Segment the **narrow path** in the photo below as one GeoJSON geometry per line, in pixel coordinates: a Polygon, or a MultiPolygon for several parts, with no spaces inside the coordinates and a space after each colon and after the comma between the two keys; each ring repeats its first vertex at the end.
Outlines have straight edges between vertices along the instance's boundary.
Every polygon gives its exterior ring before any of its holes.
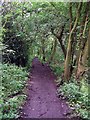
{"type": "Polygon", "coordinates": [[[56,95],[56,87],[54,82],[55,78],[55,77],[50,68],[46,65],[42,65],[36,57],[33,61],[33,65],[31,77],[29,81],[28,82],[28,91],[27,89],[28,96],[26,102],[23,107],[21,113],[21,117],[24,118],[63,118],[67,117],[64,115],[71,110],[69,108],[68,106],[64,100],[60,100],[56,95]]]}

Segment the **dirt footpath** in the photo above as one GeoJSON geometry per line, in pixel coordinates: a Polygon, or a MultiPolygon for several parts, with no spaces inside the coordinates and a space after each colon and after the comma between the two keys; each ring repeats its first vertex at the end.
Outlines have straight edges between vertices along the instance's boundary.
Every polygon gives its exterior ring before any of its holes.
{"type": "Polygon", "coordinates": [[[65,118],[67,113],[71,110],[70,109],[64,100],[59,99],[56,94],[56,88],[54,80],[56,79],[55,76],[51,70],[50,67],[45,64],[44,65],[41,63],[40,62],[36,57],[33,61],[32,65],[33,65],[31,72],[30,79],[28,82],[27,92],[28,96],[24,105],[21,111],[21,117],[24,118],[65,118]]]}

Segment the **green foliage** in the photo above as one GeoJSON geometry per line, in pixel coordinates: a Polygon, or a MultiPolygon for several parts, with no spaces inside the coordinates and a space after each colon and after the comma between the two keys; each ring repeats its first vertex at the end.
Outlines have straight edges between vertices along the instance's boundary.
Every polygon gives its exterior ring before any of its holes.
{"type": "MultiPolygon", "coordinates": [[[[62,94],[63,94],[68,97],[69,100],[74,101],[75,101],[77,96],[80,96],[78,92],[79,90],[79,86],[78,86],[73,83],[68,83],[70,84],[65,83],[63,84],[65,85],[61,86],[61,90],[62,94]]],[[[58,92],[60,92],[59,90],[58,92]]]]}
{"type": "Polygon", "coordinates": [[[11,2],[13,3],[4,3],[2,7],[3,7],[2,14],[2,23],[4,31],[3,32],[3,42],[9,47],[4,51],[10,50],[14,50],[14,53],[10,53],[7,57],[7,53],[6,51],[4,55],[5,59],[5,62],[10,61],[10,63],[16,63],[16,65],[20,65],[20,64],[25,66],[27,62],[27,66],[29,66],[33,57],[37,55],[40,59],[44,58],[41,56],[43,56],[42,47],[46,47],[45,48],[45,55],[47,62],[51,53],[51,47],[54,40],[51,40],[55,38],[54,37],[51,32],[51,26],[54,28],[56,33],[60,30],[60,28],[65,21],[66,21],[65,18],[69,16],[67,16],[68,5],[65,3],[54,3],[52,4],[48,2],[44,3],[40,2],[41,3],[34,3],[36,2],[31,3],[27,2],[21,3],[15,2],[11,2]],[[45,42],[44,46],[43,46],[42,41],[45,41],[44,44],[45,42]]]}
{"type": "MultiPolygon", "coordinates": [[[[2,15],[0,18],[0,24],[2,21],[2,25],[0,31],[0,46],[1,46],[0,50],[3,50],[3,61],[5,62],[14,63],[19,66],[26,66],[29,70],[32,63],[32,59],[37,55],[44,64],[43,57],[45,54],[45,62],[48,62],[50,58],[53,48],[54,44],[53,44],[56,38],[60,33],[62,28],[62,25],[65,24],[65,28],[63,34],[63,36],[61,40],[66,49],[67,49],[68,40],[67,42],[70,30],[70,23],[71,23],[69,15],[69,3],[61,2],[31,2],[33,3],[27,2],[20,2],[22,3],[16,2],[4,2],[2,6],[2,15]],[[52,32],[51,28],[53,29],[54,35],[52,32]]],[[[0,92],[4,100],[0,99],[0,108],[4,113],[3,117],[5,118],[9,118],[18,117],[17,110],[18,107],[21,103],[25,97],[24,95],[12,96],[19,92],[21,92],[24,87],[25,82],[27,78],[27,74],[24,69],[20,67],[20,68],[14,65],[4,64],[0,64],[0,66],[3,72],[1,73],[2,75],[2,85],[0,85],[1,90],[0,92]]],[[[67,96],[70,101],[70,102],[74,102],[78,107],[76,107],[76,110],[81,113],[82,116],[87,116],[88,102],[87,92],[88,92],[86,85],[87,84],[82,84],[80,88],[76,83],[72,82],[68,84],[66,83],[61,87],[61,92],[66,96],[67,96]]],[[[55,73],[55,74],[59,76],[63,74],[64,68],[64,57],[61,49],[59,48],[61,47],[59,42],[57,42],[57,46],[53,61],[51,61],[51,67],[55,73]]],[[[85,3],[83,3],[83,6],[81,14],[74,36],[75,40],[76,48],[77,50],[79,48],[78,44],[77,44],[80,38],[81,32],[80,34],[81,28],[81,22],[83,18],[85,7],[85,3]]],[[[73,25],[76,16],[76,12],[78,4],[79,3],[72,3],[72,17],[73,15],[72,23],[73,25]]],[[[74,50],[74,54],[75,54],[79,51],[75,52],[74,50]]],[[[87,36],[85,33],[85,37],[87,38],[87,36]]],[[[2,113],[0,113],[0,116],[2,116],[2,113]]],[[[57,92],[60,92],[60,88],[59,91],[57,92]]],[[[87,28],[88,30],[88,25],[87,28]]]]}
{"type": "Polygon", "coordinates": [[[60,76],[64,70],[63,67],[61,67],[57,65],[51,65],[51,67],[54,72],[57,76],[60,76]]]}
{"type": "Polygon", "coordinates": [[[82,117],[84,118],[88,118],[88,113],[90,110],[90,100],[88,98],[89,96],[88,91],[88,87],[87,83],[82,81],[81,84],[81,86],[76,83],[77,82],[64,83],[64,85],[62,86],[60,86],[59,90],[58,88],[58,93],[61,94],[67,98],[68,98],[68,99],[70,103],[70,105],[74,107],[77,114],[78,114],[82,117]]]}
{"type": "Polygon", "coordinates": [[[26,80],[28,79],[27,76],[28,75],[24,68],[20,68],[14,65],[4,64],[0,64],[0,69],[2,70],[1,75],[2,84],[0,86],[1,90],[0,88],[1,91],[0,92],[1,93],[0,96],[1,94],[0,98],[4,98],[2,99],[0,99],[0,115],[2,111],[3,113],[4,114],[0,117],[5,118],[13,118],[18,117],[18,111],[17,113],[18,108],[21,104],[23,100],[24,100],[26,96],[23,94],[23,90],[25,86],[26,80]]]}
{"type": "Polygon", "coordinates": [[[64,57],[62,53],[60,48],[58,47],[60,46],[57,46],[56,53],[54,57],[54,59],[51,63],[50,65],[52,69],[57,76],[61,76],[64,70],[64,57]]]}

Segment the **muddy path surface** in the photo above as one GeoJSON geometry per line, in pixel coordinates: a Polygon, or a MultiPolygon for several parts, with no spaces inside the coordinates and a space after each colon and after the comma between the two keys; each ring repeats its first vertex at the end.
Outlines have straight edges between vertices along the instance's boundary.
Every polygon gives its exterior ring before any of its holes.
{"type": "Polygon", "coordinates": [[[71,111],[69,107],[66,103],[66,101],[61,99],[57,97],[56,92],[56,88],[55,81],[56,77],[55,76],[48,65],[47,67],[47,64],[44,64],[44,65],[36,58],[33,60],[32,67],[33,65],[30,76],[30,80],[28,81],[27,94],[28,95],[25,103],[23,106],[22,110],[21,111],[21,118],[66,118],[66,114],[71,111]]]}

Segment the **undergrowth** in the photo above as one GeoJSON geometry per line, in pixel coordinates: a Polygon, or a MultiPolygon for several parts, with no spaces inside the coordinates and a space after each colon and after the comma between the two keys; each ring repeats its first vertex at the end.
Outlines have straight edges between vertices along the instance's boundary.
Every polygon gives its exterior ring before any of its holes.
{"type": "Polygon", "coordinates": [[[12,118],[17,118],[19,116],[18,111],[19,107],[23,101],[26,97],[26,95],[24,95],[23,91],[25,84],[26,80],[28,79],[27,77],[28,75],[24,68],[15,66],[15,65],[4,64],[0,64],[1,74],[1,81],[2,79],[0,86],[0,118],[4,119],[7,118],[7,119],[12,118]]]}
{"type": "MultiPolygon", "coordinates": [[[[82,117],[83,118],[89,119],[90,105],[90,100],[88,98],[90,97],[88,93],[88,90],[90,86],[88,84],[85,80],[82,80],[79,84],[75,81],[70,82],[72,81],[69,82],[71,83],[66,83],[66,82],[61,86],[58,88],[58,94],[65,97],[66,98],[67,98],[71,107],[74,111],[74,115],[76,113],[77,115],[82,117]]],[[[59,79],[58,81],[60,81],[59,79]]]]}

